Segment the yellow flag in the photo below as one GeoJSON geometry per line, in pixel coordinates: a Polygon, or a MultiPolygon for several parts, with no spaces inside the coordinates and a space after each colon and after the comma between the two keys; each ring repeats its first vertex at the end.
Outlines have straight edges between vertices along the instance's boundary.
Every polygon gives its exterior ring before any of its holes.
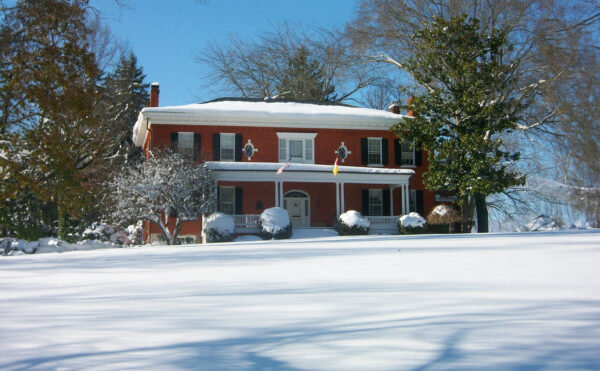
{"type": "Polygon", "coordinates": [[[338,158],[336,157],[333,170],[333,175],[336,176],[337,176],[338,172],[338,158]]]}

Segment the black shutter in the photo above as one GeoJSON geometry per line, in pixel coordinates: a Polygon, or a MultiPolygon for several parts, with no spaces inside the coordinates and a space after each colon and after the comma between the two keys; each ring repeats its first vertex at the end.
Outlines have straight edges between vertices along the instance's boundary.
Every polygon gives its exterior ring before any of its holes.
{"type": "Polygon", "coordinates": [[[383,189],[383,215],[386,216],[391,216],[390,199],[390,190],[383,189]]]}
{"type": "Polygon", "coordinates": [[[415,149],[415,165],[417,166],[421,166],[422,164],[422,150],[421,145],[419,145],[415,144],[416,148],[415,149]]]}
{"type": "Polygon", "coordinates": [[[219,161],[220,159],[220,134],[218,133],[214,133],[213,136],[213,161],[219,161]]]}
{"type": "Polygon", "coordinates": [[[200,161],[201,159],[201,134],[199,133],[194,133],[194,142],[193,146],[194,150],[193,153],[194,161],[200,161]]]}
{"type": "Polygon", "coordinates": [[[389,161],[388,146],[388,139],[384,138],[383,137],[381,141],[382,149],[382,163],[383,165],[387,165],[389,161]]]}
{"type": "Polygon", "coordinates": [[[369,190],[367,189],[361,191],[362,195],[362,215],[365,216],[369,215],[369,190]]]}
{"type": "Polygon", "coordinates": [[[235,146],[234,150],[235,156],[235,161],[238,162],[242,161],[242,135],[240,134],[235,134],[235,146]]]}
{"type": "Polygon", "coordinates": [[[368,164],[368,139],[366,138],[361,138],[361,156],[363,166],[368,164]]]}
{"type": "Polygon", "coordinates": [[[402,165],[401,152],[401,144],[399,139],[395,139],[394,142],[394,151],[395,161],[395,165],[401,166],[402,165]]]}
{"type": "Polygon", "coordinates": [[[171,135],[171,147],[172,151],[177,152],[178,150],[178,132],[172,132],[171,135]]]}
{"type": "Polygon", "coordinates": [[[217,211],[221,212],[220,203],[220,197],[221,191],[221,187],[217,187],[217,211]]]}
{"type": "Polygon", "coordinates": [[[424,216],[423,197],[423,191],[417,190],[416,193],[416,211],[422,216],[424,216]]]}
{"type": "Polygon", "coordinates": [[[240,187],[235,187],[235,214],[238,215],[242,215],[243,213],[243,189],[240,187]]]}

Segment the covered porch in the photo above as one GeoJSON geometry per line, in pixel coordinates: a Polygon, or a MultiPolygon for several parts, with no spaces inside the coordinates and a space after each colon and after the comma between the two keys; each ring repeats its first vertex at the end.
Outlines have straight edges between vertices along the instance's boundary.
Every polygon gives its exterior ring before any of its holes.
{"type": "Polygon", "coordinates": [[[380,215],[369,215],[373,233],[389,233],[390,229],[396,230],[396,222],[399,216],[409,213],[409,180],[415,171],[408,169],[398,169],[367,167],[339,166],[337,176],[333,175],[333,165],[322,165],[289,163],[285,167],[283,163],[218,162],[208,162],[208,167],[214,171],[217,185],[238,186],[244,187],[244,205],[237,205],[233,214],[237,232],[244,233],[256,231],[260,211],[259,204],[264,208],[276,206],[288,209],[294,227],[332,227],[336,218],[348,209],[361,210],[361,190],[364,205],[364,192],[369,188],[377,188],[372,190],[376,195],[378,191],[386,197],[381,197],[380,215]],[[267,198],[253,197],[253,193],[268,194],[267,198]]]}

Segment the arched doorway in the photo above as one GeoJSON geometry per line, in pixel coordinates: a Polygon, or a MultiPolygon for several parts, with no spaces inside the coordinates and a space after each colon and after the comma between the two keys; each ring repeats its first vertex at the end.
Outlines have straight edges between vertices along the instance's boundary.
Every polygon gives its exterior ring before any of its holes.
{"type": "Polygon", "coordinates": [[[284,194],[283,201],[284,209],[288,210],[293,227],[310,227],[310,200],[309,196],[306,192],[298,190],[291,190],[284,194]]]}

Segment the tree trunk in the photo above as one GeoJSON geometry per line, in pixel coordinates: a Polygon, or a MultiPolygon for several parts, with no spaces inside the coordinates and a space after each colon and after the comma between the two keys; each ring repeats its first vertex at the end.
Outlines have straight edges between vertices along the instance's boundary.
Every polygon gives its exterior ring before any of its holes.
{"type": "Polygon", "coordinates": [[[177,217],[175,228],[172,237],[173,245],[176,245],[177,243],[177,237],[182,227],[182,221],[178,218],[177,217]]]}
{"type": "Polygon", "coordinates": [[[150,220],[151,222],[155,222],[159,227],[167,245],[171,245],[172,243],[172,239],[169,232],[168,227],[162,221],[161,217],[159,216],[156,221],[150,220]]]}
{"type": "Polygon", "coordinates": [[[477,233],[485,233],[489,232],[488,221],[488,214],[487,205],[485,200],[486,196],[479,193],[475,195],[475,204],[477,220],[477,233]]]}

